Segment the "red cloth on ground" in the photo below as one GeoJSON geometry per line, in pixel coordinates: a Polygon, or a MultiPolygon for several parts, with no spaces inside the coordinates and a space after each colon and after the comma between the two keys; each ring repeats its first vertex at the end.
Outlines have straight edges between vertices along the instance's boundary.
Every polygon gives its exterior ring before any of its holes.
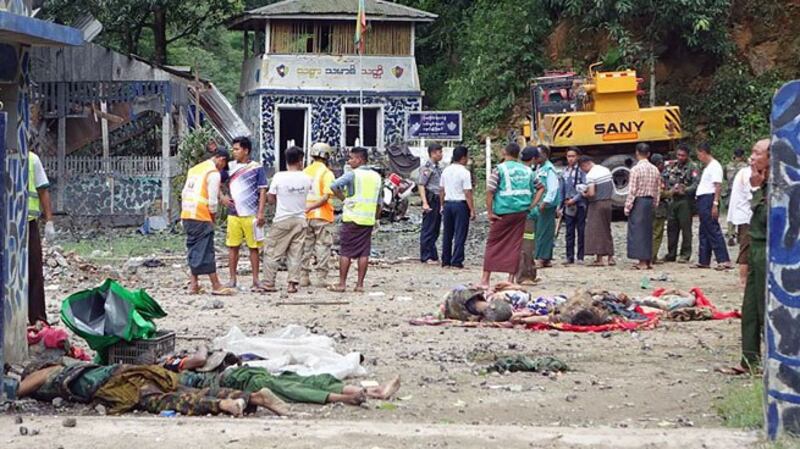
{"type": "MultiPolygon", "coordinates": [[[[696,307],[707,308],[712,309],[712,320],[723,320],[728,319],[741,318],[741,312],[735,309],[727,312],[720,312],[712,302],[704,294],[701,288],[695,287],[689,291],[694,294],[696,298],[696,307]]],[[[652,296],[659,297],[667,290],[665,288],[660,288],[652,291],[652,296]]]]}
{"type": "Polygon", "coordinates": [[[45,348],[52,349],[64,349],[67,356],[86,361],[92,360],[89,356],[83,349],[75,347],[69,344],[69,336],[66,330],[61,328],[46,326],[38,330],[36,326],[29,326],[27,329],[27,340],[29,346],[41,343],[45,348]]]}
{"type": "Polygon", "coordinates": [[[660,318],[658,313],[644,313],[638,306],[633,310],[647,317],[647,321],[635,321],[629,320],[619,317],[615,317],[611,323],[600,325],[575,325],[567,323],[533,323],[526,325],[529,330],[555,330],[569,332],[577,332],[581,333],[594,332],[633,331],[654,329],[658,325],[660,318]]]}

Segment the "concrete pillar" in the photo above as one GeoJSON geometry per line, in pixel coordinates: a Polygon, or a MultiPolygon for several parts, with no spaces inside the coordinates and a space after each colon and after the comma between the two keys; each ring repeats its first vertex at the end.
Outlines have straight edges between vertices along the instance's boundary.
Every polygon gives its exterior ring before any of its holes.
{"type": "Polygon", "coordinates": [[[64,195],[67,184],[66,175],[66,117],[64,116],[58,117],[57,144],[57,180],[59,188],[58,187],[56,202],[56,209],[59,213],[64,211],[64,195]]]}
{"type": "MultiPolygon", "coordinates": [[[[0,110],[0,160],[4,162],[0,164],[0,239],[4,239],[6,232],[6,184],[4,181],[6,178],[6,170],[5,166],[6,156],[6,133],[7,113],[0,110]]],[[[4,362],[5,308],[5,289],[6,281],[5,257],[0,255],[0,366],[4,366],[4,362]]],[[[0,388],[0,403],[4,400],[3,390],[0,388]]],[[[0,375],[0,381],[2,381],[2,375],[0,375]]]]}
{"type": "Polygon", "coordinates": [[[104,115],[107,113],[107,103],[103,100],[100,105],[103,115],[101,118],[101,132],[103,155],[103,170],[106,175],[106,181],[109,187],[111,197],[110,206],[111,215],[115,213],[115,201],[114,203],[115,190],[114,179],[111,173],[110,164],[110,147],[108,122],[104,115]]]}
{"type": "Polygon", "coordinates": [[[764,377],[766,397],[765,419],[767,434],[773,440],[782,435],[800,433],[800,337],[797,332],[800,313],[800,257],[800,238],[798,234],[800,227],[800,181],[796,175],[800,172],[800,96],[800,81],[793,81],[783,86],[774,97],[771,118],[772,139],[770,153],[768,237],[767,241],[766,282],[765,338],[764,377]]]}
{"type": "Polygon", "coordinates": [[[170,205],[171,203],[170,153],[171,117],[169,113],[165,113],[162,118],[162,187],[162,213],[168,224],[171,217],[170,205]]]}

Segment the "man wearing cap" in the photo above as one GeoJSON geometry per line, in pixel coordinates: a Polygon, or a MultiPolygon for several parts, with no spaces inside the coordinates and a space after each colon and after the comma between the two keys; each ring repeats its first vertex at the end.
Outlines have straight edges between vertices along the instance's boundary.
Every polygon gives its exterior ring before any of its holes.
{"type": "Polygon", "coordinates": [[[217,276],[214,249],[214,223],[218,207],[220,187],[220,172],[226,168],[231,155],[225,149],[218,149],[216,153],[209,159],[193,167],[188,171],[186,181],[181,196],[181,217],[187,237],[187,259],[191,272],[190,294],[198,294],[202,292],[199,286],[199,275],[208,275],[212,285],[212,295],[229,295],[233,293],[232,289],[223,287],[217,276]]]}
{"type": "Polygon", "coordinates": [[[429,159],[420,169],[418,183],[417,185],[422,202],[423,216],[420,239],[420,262],[434,264],[438,263],[438,258],[436,244],[440,233],[441,223],[441,208],[439,195],[442,170],[440,163],[443,157],[442,146],[436,142],[428,146],[429,159]]]}
{"type": "Polygon", "coordinates": [[[332,149],[327,143],[319,142],[312,145],[310,153],[313,162],[303,170],[312,180],[312,188],[306,199],[306,217],[308,222],[303,251],[303,265],[300,286],[304,287],[311,285],[310,273],[316,267],[318,286],[327,286],[326,282],[333,239],[334,208],[331,200],[333,193],[330,187],[335,178],[333,172],[328,168],[327,164],[332,154],[332,149]]]}

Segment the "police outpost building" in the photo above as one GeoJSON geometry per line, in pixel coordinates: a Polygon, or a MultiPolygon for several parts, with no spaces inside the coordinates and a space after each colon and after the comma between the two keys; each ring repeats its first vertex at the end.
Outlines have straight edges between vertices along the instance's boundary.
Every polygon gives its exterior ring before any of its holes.
{"type": "Polygon", "coordinates": [[[285,169],[284,151],[291,142],[307,151],[314,142],[321,141],[339,149],[340,158],[357,143],[380,155],[389,144],[404,139],[407,112],[422,110],[422,96],[414,53],[416,24],[434,21],[437,16],[427,12],[382,0],[364,0],[365,10],[368,25],[362,55],[355,43],[356,21],[360,0],[285,0],[247,12],[229,20],[229,29],[243,31],[245,54],[240,87],[241,115],[251,130],[262,164],[276,171],[285,169]]]}

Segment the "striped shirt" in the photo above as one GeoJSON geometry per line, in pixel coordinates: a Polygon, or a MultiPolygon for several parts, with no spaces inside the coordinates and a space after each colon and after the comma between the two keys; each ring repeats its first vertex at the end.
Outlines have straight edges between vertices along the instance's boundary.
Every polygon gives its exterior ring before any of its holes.
{"type": "Polygon", "coordinates": [[[625,211],[630,212],[637,197],[651,197],[654,203],[652,207],[656,208],[659,204],[661,185],[661,176],[659,170],[647,160],[643,159],[638,162],[631,170],[628,185],[629,189],[625,205],[625,211]]]}

